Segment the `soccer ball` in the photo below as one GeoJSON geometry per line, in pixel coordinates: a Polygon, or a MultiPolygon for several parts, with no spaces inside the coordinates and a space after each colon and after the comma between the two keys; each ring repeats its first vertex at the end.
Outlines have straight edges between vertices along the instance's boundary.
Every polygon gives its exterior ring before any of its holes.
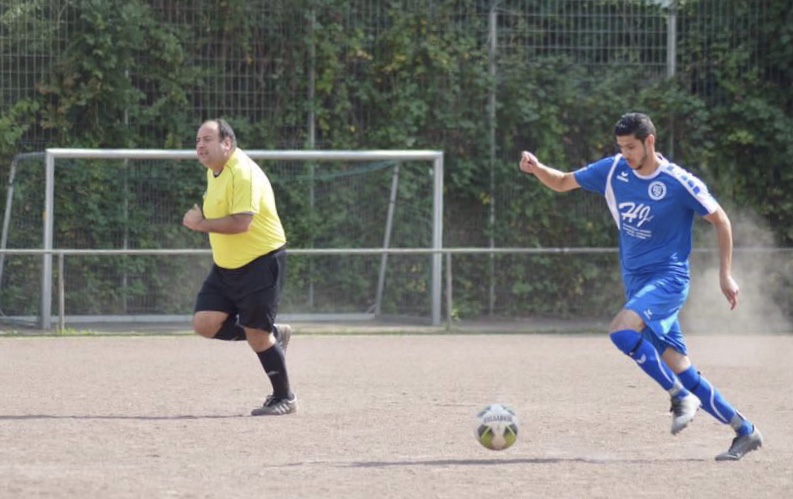
{"type": "Polygon", "coordinates": [[[514,444],[517,438],[518,432],[518,419],[514,410],[502,404],[491,404],[482,409],[476,416],[476,421],[475,434],[478,441],[482,446],[492,450],[503,450],[508,448],[514,444]]]}

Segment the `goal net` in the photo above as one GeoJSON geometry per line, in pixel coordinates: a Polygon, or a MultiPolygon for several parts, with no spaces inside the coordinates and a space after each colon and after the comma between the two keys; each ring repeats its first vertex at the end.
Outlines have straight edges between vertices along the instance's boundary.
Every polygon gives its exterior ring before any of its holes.
{"type": "MultiPolygon", "coordinates": [[[[200,204],[205,187],[204,167],[197,162],[194,151],[50,149],[45,153],[15,159],[8,185],[0,265],[0,312],[6,320],[38,323],[48,329],[57,318],[67,323],[114,322],[175,322],[189,319],[196,294],[212,262],[206,235],[192,232],[180,225],[184,212],[195,203],[200,204]]],[[[361,320],[390,317],[440,324],[441,280],[443,153],[436,151],[257,151],[247,151],[269,176],[289,242],[288,276],[278,315],[297,320],[361,320]]]]}

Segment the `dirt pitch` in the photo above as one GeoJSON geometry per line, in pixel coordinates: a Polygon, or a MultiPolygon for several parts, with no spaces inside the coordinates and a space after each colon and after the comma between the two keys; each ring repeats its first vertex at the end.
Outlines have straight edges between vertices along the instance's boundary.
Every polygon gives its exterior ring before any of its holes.
{"type": "Polygon", "coordinates": [[[703,412],[683,434],[671,437],[666,395],[601,335],[301,335],[298,328],[288,354],[291,377],[301,404],[298,415],[257,419],[247,414],[269,391],[258,363],[245,344],[215,342],[187,335],[79,337],[0,337],[0,497],[7,498],[437,498],[527,497],[546,498],[678,497],[689,498],[793,498],[793,335],[688,337],[692,356],[700,368],[742,412],[754,419],[766,436],[766,446],[738,462],[716,463],[713,456],[727,449],[733,434],[703,412]],[[481,406],[494,401],[513,405],[522,420],[518,442],[510,449],[497,453],[480,447],[473,438],[474,415],[481,406]]]}

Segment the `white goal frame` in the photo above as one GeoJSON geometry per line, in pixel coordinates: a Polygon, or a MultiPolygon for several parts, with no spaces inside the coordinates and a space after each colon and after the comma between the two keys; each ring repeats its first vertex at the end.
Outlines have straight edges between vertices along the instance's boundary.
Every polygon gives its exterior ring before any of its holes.
{"type": "MultiPolygon", "coordinates": [[[[436,326],[441,324],[443,224],[443,152],[428,150],[371,150],[361,151],[307,150],[246,150],[244,150],[252,159],[310,161],[431,161],[433,165],[433,197],[431,293],[431,324],[436,326]]],[[[55,169],[56,158],[83,159],[197,160],[196,150],[118,149],[92,149],[50,148],[45,151],[45,197],[43,219],[43,260],[41,282],[41,325],[43,329],[51,329],[52,323],[53,255],[55,169]]],[[[323,250],[303,249],[301,253],[325,254],[323,250]]],[[[388,253],[388,248],[372,248],[366,251],[388,253]]]]}

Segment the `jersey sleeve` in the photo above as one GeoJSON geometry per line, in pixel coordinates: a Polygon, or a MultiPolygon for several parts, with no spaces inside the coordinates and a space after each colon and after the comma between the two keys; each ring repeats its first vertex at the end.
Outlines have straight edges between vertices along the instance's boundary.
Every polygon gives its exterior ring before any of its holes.
{"type": "Polygon", "coordinates": [[[226,191],[228,210],[228,214],[256,214],[259,210],[259,203],[261,195],[261,189],[257,174],[261,174],[261,171],[257,164],[250,159],[242,150],[238,148],[234,152],[231,160],[227,166],[232,177],[229,186],[226,191]]]}
{"type": "Polygon", "coordinates": [[[683,197],[683,203],[689,208],[693,210],[702,217],[713,213],[719,208],[719,203],[712,195],[705,184],[696,176],[682,168],[676,167],[674,172],[680,183],[689,195],[683,197]]]}
{"type": "Polygon", "coordinates": [[[252,214],[258,212],[258,207],[255,202],[255,189],[252,177],[249,168],[241,168],[235,173],[231,195],[230,208],[230,214],[252,214]]]}
{"type": "Polygon", "coordinates": [[[614,162],[615,156],[604,158],[594,163],[588,165],[575,171],[574,175],[577,182],[583,189],[596,192],[602,195],[605,195],[606,186],[610,169],[614,162]]]}

